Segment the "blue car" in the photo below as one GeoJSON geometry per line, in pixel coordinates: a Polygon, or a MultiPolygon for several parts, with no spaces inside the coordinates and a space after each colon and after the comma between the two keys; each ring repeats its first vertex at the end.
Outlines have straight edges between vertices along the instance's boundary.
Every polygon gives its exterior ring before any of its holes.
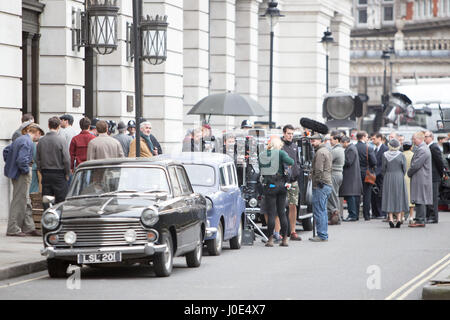
{"type": "Polygon", "coordinates": [[[205,244],[210,255],[220,255],[223,247],[223,242],[230,240],[230,249],[240,249],[242,241],[243,230],[245,218],[245,201],[242,197],[240,189],[238,185],[238,180],[236,168],[232,158],[226,154],[203,152],[185,152],[178,154],[165,155],[168,157],[183,164],[187,173],[194,191],[204,196],[207,200],[207,219],[210,227],[217,228],[217,232],[210,236],[205,238],[205,244]]]}

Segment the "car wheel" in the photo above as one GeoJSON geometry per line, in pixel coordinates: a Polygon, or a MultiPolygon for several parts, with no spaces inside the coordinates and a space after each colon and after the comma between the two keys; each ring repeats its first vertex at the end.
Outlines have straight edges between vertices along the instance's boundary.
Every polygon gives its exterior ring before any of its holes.
{"type": "Polygon", "coordinates": [[[49,275],[52,278],[63,278],[67,277],[67,269],[69,266],[69,262],[63,260],[55,259],[47,259],[47,267],[49,275]]]}
{"type": "Polygon", "coordinates": [[[163,233],[161,244],[165,244],[166,248],[164,252],[155,254],[153,261],[154,270],[155,274],[159,277],[165,277],[170,276],[173,268],[173,252],[172,239],[169,234],[163,233]]]}
{"type": "Polygon", "coordinates": [[[312,223],[312,219],[311,217],[309,218],[304,219],[300,220],[302,221],[303,230],[306,231],[312,231],[313,227],[312,223]]]}
{"type": "Polygon", "coordinates": [[[219,223],[217,227],[217,231],[215,239],[211,239],[206,241],[207,248],[209,255],[213,256],[217,256],[221,254],[223,245],[223,226],[221,221],[219,221],[219,223]]]}
{"type": "Polygon", "coordinates": [[[199,240],[197,244],[196,249],[186,254],[186,262],[188,267],[192,268],[199,267],[201,263],[203,246],[203,236],[201,230],[200,231],[199,236],[199,240]]]}
{"type": "Polygon", "coordinates": [[[239,219],[240,222],[238,230],[238,234],[234,237],[230,239],[230,248],[233,249],[239,249],[241,248],[243,233],[243,226],[242,219],[239,219]]]}

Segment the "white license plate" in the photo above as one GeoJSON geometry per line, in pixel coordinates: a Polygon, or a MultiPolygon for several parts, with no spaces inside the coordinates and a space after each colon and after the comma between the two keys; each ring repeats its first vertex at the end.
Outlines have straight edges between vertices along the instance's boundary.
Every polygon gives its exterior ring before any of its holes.
{"type": "Polygon", "coordinates": [[[121,256],[121,252],[106,252],[102,253],[96,253],[82,254],[78,254],[78,255],[77,259],[79,264],[86,264],[101,263],[105,263],[120,262],[122,257],[121,256]]]}

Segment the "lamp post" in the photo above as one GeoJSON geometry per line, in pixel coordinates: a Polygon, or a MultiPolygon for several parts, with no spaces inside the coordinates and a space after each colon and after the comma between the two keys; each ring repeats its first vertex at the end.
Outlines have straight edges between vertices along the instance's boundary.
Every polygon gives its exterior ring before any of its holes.
{"type": "Polygon", "coordinates": [[[329,52],[330,46],[334,41],[333,37],[332,36],[332,32],[327,28],[322,37],[320,42],[321,42],[325,50],[326,54],[326,93],[330,92],[329,91],[329,52]]]}
{"type": "MultiPolygon", "coordinates": [[[[142,116],[142,100],[141,96],[142,92],[142,60],[154,65],[160,64],[167,60],[167,16],[161,16],[141,18],[142,8],[142,0],[133,0],[133,24],[127,24],[127,58],[134,59],[135,101],[136,106],[135,110],[136,126],[136,156],[140,157],[140,124],[142,116]],[[129,28],[131,31],[131,41],[128,41],[129,28]]],[[[117,0],[86,0],[86,12],[80,14],[81,20],[81,29],[78,29],[81,37],[75,37],[75,45],[79,47],[83,46],[92,48],[99,54],[103,55],[110,54],[116,50],[118,41],[117,32],[119,7],[117,5],[117,0]]]]}
{"type": "Polygon", "coordinates": [[[389,102],[389,97],[387,87],[387,65],[389,58],[390,60],[390,54],[393,52],[390,50],[383,50],[382,53],[381,59],[385,60],[384,61],[384,65],[383,84],[382,105],[382,111],[384,112],[385,110],[388,106],[389,102]]]}
{"type": "Polygon", "coordinates": [[[266,10],[265,14],[261,15],[261,17],[265,17],[269,23],[270,29],[270,68],[269,91],[269,128],[272,129],[272,103],[273,97],[272,99],[273,93],[273,52],[274,32],[273,30],[278,22],[279,18],[285,16],[281,14],[279,9],[277,8],[278,4],[277,2],[272,0],[268,3],[268,7],[266,10]]]}

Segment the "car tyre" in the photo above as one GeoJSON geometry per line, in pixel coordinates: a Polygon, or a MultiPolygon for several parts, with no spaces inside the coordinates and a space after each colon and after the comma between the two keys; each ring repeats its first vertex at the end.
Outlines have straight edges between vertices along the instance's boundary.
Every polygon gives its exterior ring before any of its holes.
{"type": "Polygon", "coordinates": [[[203,244],[203,236],[201,230],[200,231],[199,236],[199,240],[196,246],[196,249],[186,254],[186,262],[188,267],[191,268],[195,268],[200,266],[202,258],[203,244]]]}
{"type": "Polygon", "coordinates": [[[302,226],[304,231],[311,231],[313,230],[312,217],[304,219],[300,220],[302,221],[302,226]]]}
{"type": "Polygon", "coordinates": [[[239,219],[240,223],[239,225],[238,234],[234,237],[230,239],[230,248],[233,249],[240,249],[242,244],[243,232],[243,226],[242,219],[239,219]]]}
{"type": "Polygon", "coordinates": [[[216,238],[208,240],[206,242],[207,248],[209,255],[213,256],[217,256],[221,254],[223,246],[223,226],[221,221],[220,220],[217,229],[216,238]]]}
{"type": "Polygon", "coordinates": [[[153,265],[155,274],[159,277],[167,277],[171,274],[173,267],[173,250],[172,239],[170,235],[164,232],[161,239],[161,244],[166,244],[166,250],[161,253],[156,253],[153,260],[153,265]]]}
{"type": "Polygon", "coordinates": [[[66,261],[57,259],[47,259],[47,265],[48,273],[51,278],[66,278],[67,276],[67,267],[68,269],[70,263],[66,261]]]}

